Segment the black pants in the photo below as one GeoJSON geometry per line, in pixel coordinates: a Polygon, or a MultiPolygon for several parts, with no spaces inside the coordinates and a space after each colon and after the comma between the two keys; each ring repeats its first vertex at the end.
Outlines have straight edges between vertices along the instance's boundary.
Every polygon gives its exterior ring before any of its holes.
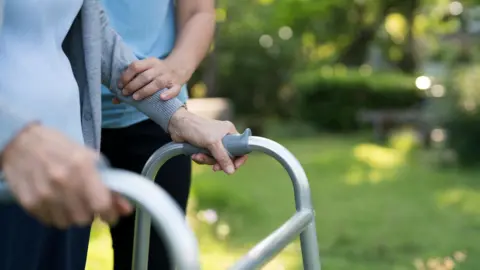
{"type": "MultiPolygon", "coordinates": [[[[158,148],[171,141],[170,136],[163,131],[160,126],[149,119],[140,123],[125,128],[115,129],[102,129],[102,136],[101,151],[108,159],[113,167],[124,169],[134,172],[140,173],[147,160],[158,148]]],[[[171,159],[161,167],[155,181],[172,196],[185,212],[188,198],[191,180],[191,161],[189,157],[183,156],[179,156],[171,159]]],[[[132,260],[134,225],[135,214],[120,220],[118,224],[111,229],[114,253],[114,270],[131,270],[132,260]]],[[[150,241],[149,270],[173,269],[171,265],[163,243],[153,228],[150,241]]]]}
{"type": "Polygon", "coordinates": [[[90,230],[90,226],[81,228],[73,227],[66,230],[60,230],[42,225],[38,221],[28,214],[19,205],[6,205],[0,204],[0,270],[84,270],[87,254],[90,230]]]}

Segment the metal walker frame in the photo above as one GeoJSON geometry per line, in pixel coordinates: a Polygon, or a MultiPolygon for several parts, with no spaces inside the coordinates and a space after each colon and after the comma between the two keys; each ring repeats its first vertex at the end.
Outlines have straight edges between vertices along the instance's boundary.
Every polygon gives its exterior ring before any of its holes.
{"type": "MultiPolygon", "coordinates": [[[[111,169],[100,169],[101,179],[109,189],[124,196],[136,204],[137,208],[151,216],[153,225],[161,237],[165,240],[169,253],[178,269],[199,270],[200,266],[198,244],[193,232],[188,226],[180,209],[172,198],[162,189],[151,181],[137,174],[123,170],[111,169]]],[[[13,203],[14,199],[7,186],[0,175],[0,203],[13,203]]]]}
{"type": "MultiPolygon", "coordinates": [[[[124,196],[137,205],[132,270],[148,270],[148,262],[151,223],[166,243],[168,252],[178,270],[200,270],[200,265],[198,244],[193,232],[188,226],[182,212],[173,199],[162,189],[152,181],[163,164],[172,157],[183,154],[189,156],[195,153],[209,153],[205,150],[197,148],[185,143],[170,143],[159,149],[148,160],[142,172],[142,176],[123,170],[104,168],[100,168],[100,174],[103,181],[108,188],[124,196]]],[[[285,168],[293,184],[296,208],[296,213],[276,230],[256,245],[229,269],[233,270],[256,269],[265,264],[281,251],[296,237],[300,235],[302,257],[304,270],[321,270],[315,223],[315,212],[312,205],[310,188],[307,177],[298,160],[283,146],[271,140],[260,137],[252,136],[248,128],[242,135],[228,135],[224,137],[223,144],[231,156],[238,156],[247,154],[253,151],[258,151],[266,154],[277,160],[285,168]]],[[[0,203],[12,203],[14,199],[0,172],[0,203]]]]}
{"type": "MultiPolygon", "coordinates": [[[[261,137],[251,136],[251,132],[248,128],[242,135],[227,135],[223,140],[223,144],[231,156],[240,156],[257,150],[272,157],[280,163],[288,173],[293,184],[296,208],[296,213],[280,227],[255,246],[229,269],[233,270],[256,269],[263,265],[285,248],[295,237],[300,236],[303,265],[305,270],[320,270],[319,250],[317,240],[315,221],[315,212],[312,204],[309,183],[306,175],[299,161],[284,147],[274,141],[261,137]]],[[[150,215],[141,210],[136,212],[133,261],[132,270],[147,270],[148,262],[150,231],[150,215]]],[[[197,153],[206,153],[206,151],[187,144],[169,143],[156,151],[147,162],[142,171],[142,175],[149,179],[154,179],[162,165],[171,158],[180,155],[191,155],[197,153]]]]}

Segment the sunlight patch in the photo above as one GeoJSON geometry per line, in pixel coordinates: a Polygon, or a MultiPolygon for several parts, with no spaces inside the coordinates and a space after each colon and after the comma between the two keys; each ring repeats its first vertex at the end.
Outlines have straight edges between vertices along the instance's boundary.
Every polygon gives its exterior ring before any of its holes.
{"type": "Polygon", "coordinates": [[[371,144],[362,144],[354,148],[354,154],[355,158],[361,162],[368,164],[370,167],[380,169],[390,169],[398,167],[404,163],[404,156],[396,150],[383,147],[371,144]]]}
{"type": "Polygon", "coordinates": [[[472,189],[460,188],[455,189],[450,189],[440,193],[437,197],[438,206],[443,207],[455,206],[459,207],[462,212],[469,214],[473,214],[475,215],[480,214],[480,208],[478,207],[480,204],[480,193],[472,189]]]}
{"type": "Polygon", "coordinates": [[[390,180],[395,177],[397,169],[405,163],[406,156],[406,152],[395,149],[383,147],[372,144],[361,144],[353,149],[353,155],[356,161],[349,169],[345,177],[346,183],[350,185],[357,185],[366,182],[374,184],[379,183],[385,180],[390,180]]]}

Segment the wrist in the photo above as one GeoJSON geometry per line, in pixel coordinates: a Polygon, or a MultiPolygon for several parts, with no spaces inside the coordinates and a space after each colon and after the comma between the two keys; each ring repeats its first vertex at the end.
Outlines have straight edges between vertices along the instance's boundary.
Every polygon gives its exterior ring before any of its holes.
{"type": "Polygon", "coordinates": [[[42,126],[37,122],[32,122],[21,129],[16,135],[5,147],[1,153],[0,151],[0,168],[1,168],[4,160],[6,156],[7,156],[13,151],[15,151],[17,145],[23,145],[27,144],[25,142],[28,137],[32,134],[37,134],[38,130],[42,128],[42,126]]]}
{"type": "Polygon", "coordinates": [[[168,132],[172,137],[175,136],[181,136],[180,131],[183,129],[181,128],[185,121],[188,121],[190,113],[187,111],[185,107],[181,107],[174,113],[170,119],[168,127],[168,132]]]}
{"type": "Polygon", "coordinates": [[[173,56],[169,57],[167,57],[164,61],[167,66],[176,74],[179,76],[180,82],[182,85],[188,82],[192,76],[196,68],[194,64],[182,59],[176,58],[173,56]]]}

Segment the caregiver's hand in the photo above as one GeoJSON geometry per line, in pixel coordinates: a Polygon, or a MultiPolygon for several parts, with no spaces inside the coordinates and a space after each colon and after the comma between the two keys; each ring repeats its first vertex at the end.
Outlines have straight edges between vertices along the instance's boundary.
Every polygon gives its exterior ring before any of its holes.
{"type": "MultiPolygon", "coordinates": [[[[168,66],[167,62],[154,57],[146,59],[135,61],[125,70],[119,82],[119,88],[123,89],[122,93],[127,96],[132,95],[133,99],[140,100],[151,96],[160,90],[166,89],[161,95],[161,99],[166,100],[176,97],[180,93],[181,87],[188,79],[186,76],[181,76],[181,74],[168,66]]],[[[119,100],[115,100],[116,103],[119,100]]]]}
{"type": "Polygon", "coordinates": [[[248,156],[235,157],[232,161],[223,145],[222,140],[225,135],[230,134],[239,134],[235,127],[231,122],[214,120],[204,118],[189,112],[182,108],[173,115],[170,121],[168,130],[172,138],[176,142],[187,142],[198,147],[204,148],[209,150],[213,158],[203,154],[196,154],[191,157],[196,163],[214,165],[213,171],[222,170],[228,174],[232,174],[237,169],[246,162],[248,156]]]}
{"type": "Polygon", "coordinates": [[[128,214],[133,210],[126,200],[108,190],[106,186],[101,182],[96,166],[98,154],[82,145],[76,143],[70,140],[62,134],[56,131],[40,125],[32,124],[23,130],[4,150],[1,157],[0,165],[6,177],[6,181],[11,189],[13,194],[24,209],[45,224],[61,228],[66,228],[72,225],[86,225],[93,221],[94,215],[99,215],[104,220],[110,223],[115,223],[119,216],[128,214]]]}

